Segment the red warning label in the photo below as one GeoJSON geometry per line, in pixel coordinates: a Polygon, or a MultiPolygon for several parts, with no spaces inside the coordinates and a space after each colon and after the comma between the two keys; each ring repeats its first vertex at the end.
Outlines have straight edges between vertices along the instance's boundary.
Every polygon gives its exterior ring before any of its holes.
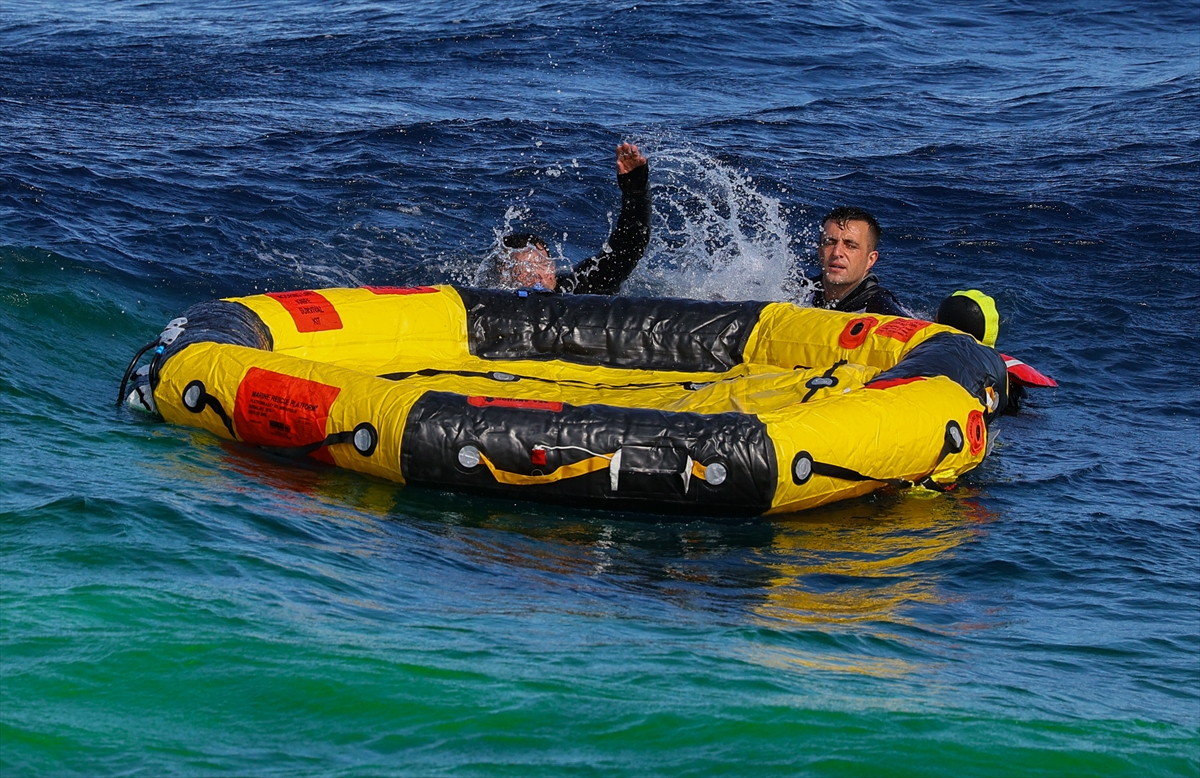
{"type": "Polygon", "coordinates": [[[340,392],[340,388],[259,368],[252,366],[238,387],[234,412],[235,428],[240,438],[250,444],[290,448],[304,446],[323,441],[326,436],[326,424],[331,406],[340,392]]]}
{"type": "Polygon", "coordinates": [[[468,396],[468,404],[477,407],[494,407],[517,408],[540,410],[546,410],[556,412],[561,412],[563,408],[563,403],[551,401],[504,398],[485,396],[468,396]]]}
{"type": "Polygon", "coordinates": [[[425,286],[408,287],[386,286],[364,286],[363,288],[377,295],[408,295],[438,293],[439,289],[425,286]]]}
{"type": "Polygon", "coordinates": [[[930,325],[928,321],[906,318],[901,318],[886,323],[878,327],[875,331],[876,335],[888,337],[907,343],[916,334],[930,325]]]}
{"type": "Polygon", "coordinates": [[[293,318],[297,331],[302,333],[317,332],[342,329],[343,324],[334,306],[323,295],[311,290],[301,290],[281,293],[267,293],[267,296],[279,302],[293,318]]]}

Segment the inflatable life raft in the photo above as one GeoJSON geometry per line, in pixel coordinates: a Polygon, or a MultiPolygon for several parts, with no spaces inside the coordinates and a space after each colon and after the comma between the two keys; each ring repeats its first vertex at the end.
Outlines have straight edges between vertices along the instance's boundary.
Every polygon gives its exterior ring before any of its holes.
{"type": "Polygon", "coordinates": [[[982,461],[988,450],[988,423],[1007,403],[1006,365],[999,353],[948,327],[920,320],[803,308],[787,303],[735,302],[561,295],[436,286],[305,290],[227,299],[193,306],[133,359],[120,396],[166,419],[286,455],[306,456],[393,481],[502,496],[644,512],[712,516],[752,516],[796,511],[867,493],[885,485],[946,488],[982,461]],[[152,358],[133,374],[147,350],[152,358]]]}

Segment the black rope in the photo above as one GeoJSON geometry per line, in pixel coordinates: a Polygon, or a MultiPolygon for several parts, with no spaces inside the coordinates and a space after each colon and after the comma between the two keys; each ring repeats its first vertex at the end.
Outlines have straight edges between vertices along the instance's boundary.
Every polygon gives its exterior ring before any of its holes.
{"type": "Polygon", "coordinates": [[[323,440],[303,446],[287,447],[261,446],[263,449],[274,454],[290,458],[301,458],[315,452],[324,447],[336,444],[353,442],[355,431],[343,431],[345,432],[332,433],[323,440]]]}
{"type": "Polygon", "coordinates": [[[914,482],[902,479],[877,478],[868,476],[848,468],[814,461],[811,466],[813,474],[850,481],[875,481],[902,488],[914,486],[914,482]]]}
{"type": "Polygon", "coordinates": [[[126,395],[125,393],[129,378],[136,368],[137,363],[146,352],[160,343],[157,338],[140,349],[130,362],[123,375],[120,385],[116,406],[119,407],[124,403],[126,395]]]}
{"type": "MultiPolygon", "coordinates": [[[[812,474],[850,481],[875,481],[903,488],[912,487],[919,484],[932,490],[944,492],[954,488],[954,484],[942,485],[932,480],[932,475],[947,457],[962,451],[965,441],[960,425],[952,419],[946,426],[943,446],[933,467],[927,475],[918,481],[872,477],[846,467],[814,461],[804,451],[797,455],[797,460],[804,458],[810,461],[812,474]]],[[[793,462],[794,470],[797,462],[793,462]]]]}
{"type": "Polygon", "coordinates": [[[595,384],[578,380],[562,380],[492,371],[445,370],[429,368],[415,371],[398,372],[379,375],[379,378],[394,381],[400,381],[415,377],[428,377],[451,376],[474,378],[483,378],[503,383],[512,383],[523,380],[555,385],[576,386],[585,388],[624,389],[658,388],[676,386],[681,386],[689,391],[693,391],[716,382],[661,382],[614,384],[595,384]]]}
{"type": "Polygon", "coordinates": [[[219,417],[222,421],[232,437],[236,440],[238,437],[234,429],[233,423],[217,398],[210,394],[205,393],[204,401],[205,405],[213,410],[219,417]]]}

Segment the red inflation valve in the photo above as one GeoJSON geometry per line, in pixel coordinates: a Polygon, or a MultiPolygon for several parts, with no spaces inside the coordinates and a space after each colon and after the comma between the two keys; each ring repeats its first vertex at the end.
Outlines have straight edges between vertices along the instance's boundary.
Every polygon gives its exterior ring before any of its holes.
{"type": "Polygon", "coordinates": [[[849,350],[855,349],[862,345],[872,330],[878,323],[878,319],[872,316],[855,317],[847,323],[839,337],[838,343],[843,348],[849,350]]]}
{"type": "Polygon", "coordinates": [[[547,451],[545,447],[539,446],[535,446],[531,452],[531,464],[535,466],[545,466],[547,463],[547,451]]]}
{"type": "Polygon", "coordinates": [[[987,431],[983,414],[977,410],[973,410],[968,414],[967,431],[967,438],[971,455],[976,456],[980,454],[985,448],[987,431]]]}

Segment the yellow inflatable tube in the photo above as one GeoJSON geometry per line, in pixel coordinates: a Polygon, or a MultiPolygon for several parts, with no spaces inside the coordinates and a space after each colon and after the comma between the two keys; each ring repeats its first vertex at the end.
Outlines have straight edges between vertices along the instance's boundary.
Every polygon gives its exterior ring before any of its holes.
{"type": "Polygon", "coordinates": [[[174,422],[292,456],[307,456],[387,479],[497,495],[669,514],[744,517],[795,511],[870,492],[884,485],[946,488],[987,455],[987,421],[1005,407],[1007,387],[1004,362],[996,352],[949,328],[918,320],[800,308],[791,304],[571,296],[434,286],[308,290],[234,298],[191,307],[154,342],[151,362],[136,373],[130,400],[174,422]]]}

